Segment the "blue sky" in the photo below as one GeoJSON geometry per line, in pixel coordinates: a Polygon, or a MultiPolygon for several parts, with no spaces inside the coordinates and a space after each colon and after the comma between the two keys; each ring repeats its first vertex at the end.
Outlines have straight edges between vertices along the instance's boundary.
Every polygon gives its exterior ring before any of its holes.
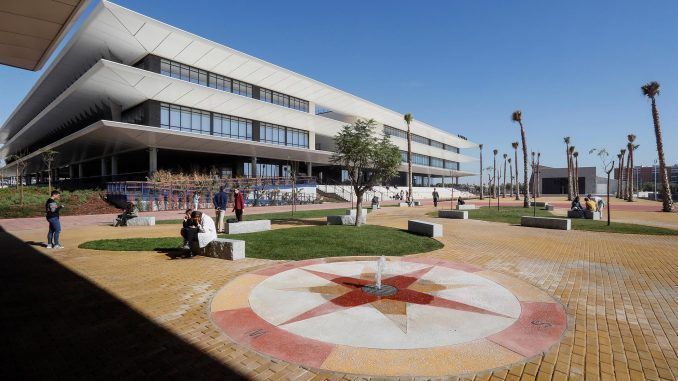
{"type": "MultiPolygon", "coordinates": [[[[657,156],[649,102],[641,94],[640,85],[654,79],[663,85],[659,100],[667,163],[678,163],[678,1],[508,1],[504,0],[416,2],[408,1],[243,1],[173,0],[155,1],[121,0],[117,3],[170,24],[298,72],[400,112],[412,112],[415,118],[485,145],[487,153],[493,148],[510,153],[512,141],[519,140],[519,128],[510,122],[511,111],[522,109],[529,150],[541,150],[543,165],[563,166],[565,161],[563,136],[570,135],[580,154],[580,165],[599,165],[597,158],[587,155],[590,148],[603,147],[615,153],[626,145],[626,134],[637,134],[636,164],[650,165],[657,156]]],[[[41,74],[1,66],[0,121],[4,121],[41,74]]],[[[462,168],[477,170],[476,165],[462,168]]],[[[468,152],[476,157],[476,149],[468,152]]]]}

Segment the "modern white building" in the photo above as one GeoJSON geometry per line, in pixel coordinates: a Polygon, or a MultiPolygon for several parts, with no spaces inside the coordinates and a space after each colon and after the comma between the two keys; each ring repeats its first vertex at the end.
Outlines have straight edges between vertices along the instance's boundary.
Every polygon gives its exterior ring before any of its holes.
{"type": "MultiPolygon", "coordinates": [[[[286,177],[290,164],[296,162],[301,172],[327,180],[342,181],[342,171],[330,164],[334,136],[344,124],[360,118],[373,118],[397,146],[406,151],[406,127],[401,114],[299,74],[163,23],[112,3],[104,1],[98,4],[0,129],[0,156],[8,159],[4,174],[12,176],[18,153],[27,164],[25,172],[32,183],[43,178],[45,169],[40,153],[47,148],[58,151],[54,165],[56,178],[76,184],[99,184],[114,180],[141,180],[158,169],[180,171],[216,169],[222,177],[286,177]]],[[[460,152],[478,145],[464,138],[415,120],[412,124],[414,185],[427,186],[474,174],[460,170],[460,164],[476,160],[460,152]]],[[[393,184],[405,184],[406,165],[402,164],[400,178],[393,179],[393,184]]]]}

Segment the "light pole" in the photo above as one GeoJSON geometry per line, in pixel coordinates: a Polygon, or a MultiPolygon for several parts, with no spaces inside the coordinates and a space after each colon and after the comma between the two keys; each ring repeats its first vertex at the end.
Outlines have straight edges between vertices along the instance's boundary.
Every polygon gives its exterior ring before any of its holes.
{"type": "Polygon", "coordinates": [[[657,200],[657,191],[656,187],[657,183],[657,159],[654,159],[653,171],[654,177],[654,189],[653,194],[654,196],[653,198],[656,202],[657,200]]]}

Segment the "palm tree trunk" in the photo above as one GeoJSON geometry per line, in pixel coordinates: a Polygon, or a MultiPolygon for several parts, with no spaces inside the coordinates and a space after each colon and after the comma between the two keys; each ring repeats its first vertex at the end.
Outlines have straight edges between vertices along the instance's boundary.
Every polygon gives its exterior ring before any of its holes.
{"type": "Polygon", "coordinates": [[[520,120],[521,136],[522,144],[523,148],[524,174],[524,180],[525,186],[524,193],[523,206],[528,209],[529,206],[529,190],[527,185],[528,183],[528,153],[526,139],[526,133],[521,120],[520,120]]]}
{"type": "Polygon", "coordinates": [[[503,177],[503,198],[507,197],[506,196],[506,171],[507,163],[505,158],[504,160],[503,177]]]}
{"type": "Polygon", "coordinates": [[[634,189],[633,173],[634,165],[633,146],[631,146],[631,148],[629,152],[630,168],[629,174],[628,197],[627,201],[632,202],[634,201],[633,195],[634,189]]]}
{"type": "Polygon", "coordinates": [[[498,197],[497,194],[497,186],[496,167],[496,155],[494,155],[493,174],[492,194],[493,197],[498,197]]]}
{"type": "Polygon", "coordinates": [[[621,172],[622,174],[621,164],[622,160],[620,159],[618,164],[617,173],[617,185],[616,198],[620,198],[621,186],[621,172]]]}
{"type": "Polygon", "coordinates": [[[515,200],[519,200],[520,187],[519,176],[517,148],[515,149],[514,150],[514,161],[516,165],[515,169],[516,189],[515,196],[515,200]]]}
{"type": "Polygon", "coordinates": [[[629,188],[631,177],[631,151],[630,149],[627,155],[626,172],[626,182],[624,188],[624,199],[628,201],[629,199],[629,188]]]}
{"type": "Polygon", "coordinates": [[[664,212],[669,212],[673,211],[673,203],[665,161],[662,136],[658,111],[655,98],[651,98],[652,104],[652,113],[655,132],[657,149],[658,153],[658,158],[660,169],[661,181],[662,185],[663,209],[664,212]]]}
{"type": "Polygon", "coordinates": [[[411,132],[410,123],[407,123],[408,129],[407,134],[408,140],[407,144],[408,150],[408,175],[407,181],[409,196],[407,201],[411,206],[411,200],[413,199],[412,188],[412,182],[413,178],[412,169],[412,153],[411,146],[412,136],[411,132]]]}
{"type": "Polygon", "coordinates": [[[619,180],[619,199],[623,199],[625,195],[624,194],[624,156],[620,159],[619,180]]]}
{"type": "Polygon", "coordinates": [[[513,174],[513,172],[512,163],[509,163],[510,184],[510,189],[512,196],[514,192],[513,174]]]}
{"type": "Polygon", "coordinates": [[[572,178],[572,168],[571,157],[569,148],[569,144],[567,144],[566,147],[567,168],[568,180],[568,194],[567,199],[568,201],[572,201],[573,197],[572,178]]]}
{"type": "Polygon", "coordinates": [[[576,157],[575,160],[575,167],[573,179],[574,192],[575,198],[577,195],[578,197],[580,193],[578,179],[578,157],[576,157]]]}

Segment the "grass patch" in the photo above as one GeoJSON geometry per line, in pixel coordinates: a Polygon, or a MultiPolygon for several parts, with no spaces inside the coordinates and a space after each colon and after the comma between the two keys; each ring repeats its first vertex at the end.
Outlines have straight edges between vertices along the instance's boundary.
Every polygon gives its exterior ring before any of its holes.
{"type": "MultiPolygon", "coordinates": [[[[15,218],[44,216],[45,210],[45,202],[50,196],[47,186],[38,186],[32,185],[23,187],[24,199],[23,207],[20,204],[20,190],[14,187],[0,188],[0,218],[15,218]]],[[[61,211],[61,215],[92,214],[82,212],[87,212],[88,206],[94,206],[93,211],[96,211],[104,202],[100,200],[99,193],[104,191],[98,190],[87,189],[71,191],[61,190],[55,187],[54,189],[60,190],[61,194],[61,203],[65,204],[66,208],[61,211]]]]}
{"type": "MultiPolygon", "coordinates": [[[[245,215],[244,218],[245,221],[263,220],[270,220],[273,222],[279,222],[309,218],[322,218],[331,215],[344,215],[347,208],[340,208],[338,209],[310,210],[296,211],[293,216],[291,211],[287,212],[281,212],[245,215]]],[[[183,220],[179,219],[174,220],[166,220],[156,221],[156,224],[181,224],[183,220]]],[[[235,214],[227,214],[227,218],[235,218],[235,214]]],[[[367,208],[368,214],[372,209],[367,208]]]]}
{"type": "MultiPolygon", "coordinates": [[[[602,232],[630,234],[661,235],[678,235],[678,230],[644,225],[615,222],[613,221],[609,227],[606,220],[598,220],[580,219],[572,218],[572,229],[576,230],[602,232]]],[[[468,215],[470,219],[474,219],[493,222],[500,222],[519,225],[521,216],[533,216],[533,208],[525,208],[517,206],[510,206],[500,207],[498,211],[495,205],[494,207],[483,207],[473,210],[468,210],[468,215]]],[[[536,212],[536,216],[541,217],[556,217],[565,218],[562,216],[554,215],[552,212],[537,208],[536,212]]],[[[432,212],[427,215],[437,217],[437,212],[432,212]]]]}
{"type": "MultiPolygon", "coordinates": [[[[430,251],[442,248],[443,244],[431,238],[415,235],[402,230],[374,225],[364,225],[358,228],[351,226],[319,226],[279,229],[263,232],[233,235],[226,237],[246,241],[246,257],[281,260],[299,260],[324,257],[386,255],[399,256],[430,251]]],[[[167,251],[177,248],[182,242],[180,237],[165,237],[161,238],[137,238],[89,241],[78,246],[85,249],[123,251],[167,251]]]]}

